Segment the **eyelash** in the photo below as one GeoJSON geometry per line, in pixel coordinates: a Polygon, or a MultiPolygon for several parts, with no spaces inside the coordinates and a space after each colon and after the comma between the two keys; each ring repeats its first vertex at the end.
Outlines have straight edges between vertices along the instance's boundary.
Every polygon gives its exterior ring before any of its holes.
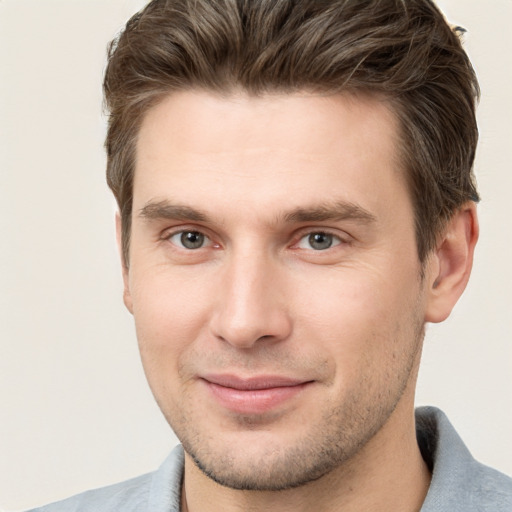
{"type": "Polygon", "coordinates": [[[184,246],[182,242],[180,246],[178,243],[172,241],[173,238],[178,236],[182,237],[187,234],[194,234],[199,236],[204,237],[204,241],[208,241],[211,242],[205,247],[214,245],[211,239],[208,235],[201,231],[196,229],[180,229],[180,230],[167,233],[162,237],[165,241],[168,241],[180,249],[191,251],[197,250],[205,248],[204,244],[195,248],[189,248],[184,246]]]}
{"type": "MultiPolygon", "coordinates": [[[[292,247],[296,247],[300,249],[309,250],[319,253],[340,245],[349,243],[347,240],[338,235],[333,233],[328,230],[317,229],[317,230],[312,229],[306,232],[302,231],[299,236],[294,239],[298,240],[292,244],[292,247]],[[311,247],[311,237],[320,236],[328,238],[328,244],[325,248],[317,249],[311,247]],[[301,247],[300,245],[302,241],[308,239],[310,247],[301,247]]],[[[219,247],[219,245],[214,243],[210,237],[202,231],[195,229],[182,229],[165,234],[162,239],[168,242],[182,250],[193,251],[209,247],[219,247]],[[185,247],[183,243],[183,236],[187,234],[194,234],[204,238],[204,242],[210,242],[206,245],[202,244],[197,247],[185,247]],[[181,238],[180,243],[171,240],[178,236],[181,238]]]]}

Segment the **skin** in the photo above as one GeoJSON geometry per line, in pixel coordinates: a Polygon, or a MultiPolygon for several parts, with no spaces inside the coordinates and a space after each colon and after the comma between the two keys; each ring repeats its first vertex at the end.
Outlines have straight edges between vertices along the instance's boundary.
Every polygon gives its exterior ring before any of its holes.
{"type": "Polygon", "coordinates": [[[215,510],[374,510],[419,511],[431,479],[415,442],[414,391],[426,321],[442,321],[449,313],[468,280],[478,230],[474,205],[468,204],[455,214],[422,272],[415,245],[413,210],[396,150],[399,132],[396,120],[384,101],[371,97],[294,95],[269,95],[257,98],[239,94],[223,97],[197,90],[173,93],[147,113],[138,138],[129,268],[124,266],[125,304],[134,315],[143,365],[156,400],[186,450],[182,508],[193,512],[215,510]],[[285,400],[276,400],[273,390],[268,401],[251,392],[232,392],[231,385],[211,383],[220,377],[240,383],[256,377],[259,383],[277,376],[301,383],[285,400]]]}

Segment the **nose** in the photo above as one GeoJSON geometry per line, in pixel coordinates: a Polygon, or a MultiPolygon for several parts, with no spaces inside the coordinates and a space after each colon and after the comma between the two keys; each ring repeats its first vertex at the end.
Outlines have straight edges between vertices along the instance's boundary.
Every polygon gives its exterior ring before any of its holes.
{"type": "Polygon", "coordinates": [[[252,255],[244,254],[232,255],[222,271],[219,287],[219,292],[216,303],[216,307],[211,319],[212,334],[217,338],[239,349],[249,349],[262,342],[271,343],[285,340],[291,333],[292,325],[289,313],[289,303],[286,299],[284,289],[280,284],[283,280],[283,270],[279,268],[279,263],[262,255],[256,256],[253,251],[252,255]]]}

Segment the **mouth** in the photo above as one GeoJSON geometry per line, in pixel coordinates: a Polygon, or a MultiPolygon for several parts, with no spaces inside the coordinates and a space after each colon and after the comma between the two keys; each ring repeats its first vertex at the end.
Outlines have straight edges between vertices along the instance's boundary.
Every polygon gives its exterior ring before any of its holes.
{"type": "Polygon", "coordinates": [[[282,376],[267,375],[245,378],[234,375],[208,375],[201,378],[217,404],[235,413],[247,415],[262,414],[277,408],[301,394],[305,388],[311,385],[314,381],[295,379],[282,376]]]}

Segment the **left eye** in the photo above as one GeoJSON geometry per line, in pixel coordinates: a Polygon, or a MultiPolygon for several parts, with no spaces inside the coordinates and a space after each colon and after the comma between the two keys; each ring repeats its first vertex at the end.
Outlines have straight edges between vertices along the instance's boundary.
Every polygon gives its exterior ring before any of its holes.
{"type": "Polygon", "coordinates": [[[341,240],[336,236],[329,233],[321,232],[313,232],[301,238],[297,246],[302,249],[312,249],[316,251],[320,251],[328,249],[341,243],[341,240]]]}
{"type": "Polygon", "coordinates": [[[186,249],[191,250],[199,249],[209,244],[210,241],[208,237],[202,233],[197,231],[182,231],[176,233],[169,237],[169,241],[175,245],[186,249]]]}

